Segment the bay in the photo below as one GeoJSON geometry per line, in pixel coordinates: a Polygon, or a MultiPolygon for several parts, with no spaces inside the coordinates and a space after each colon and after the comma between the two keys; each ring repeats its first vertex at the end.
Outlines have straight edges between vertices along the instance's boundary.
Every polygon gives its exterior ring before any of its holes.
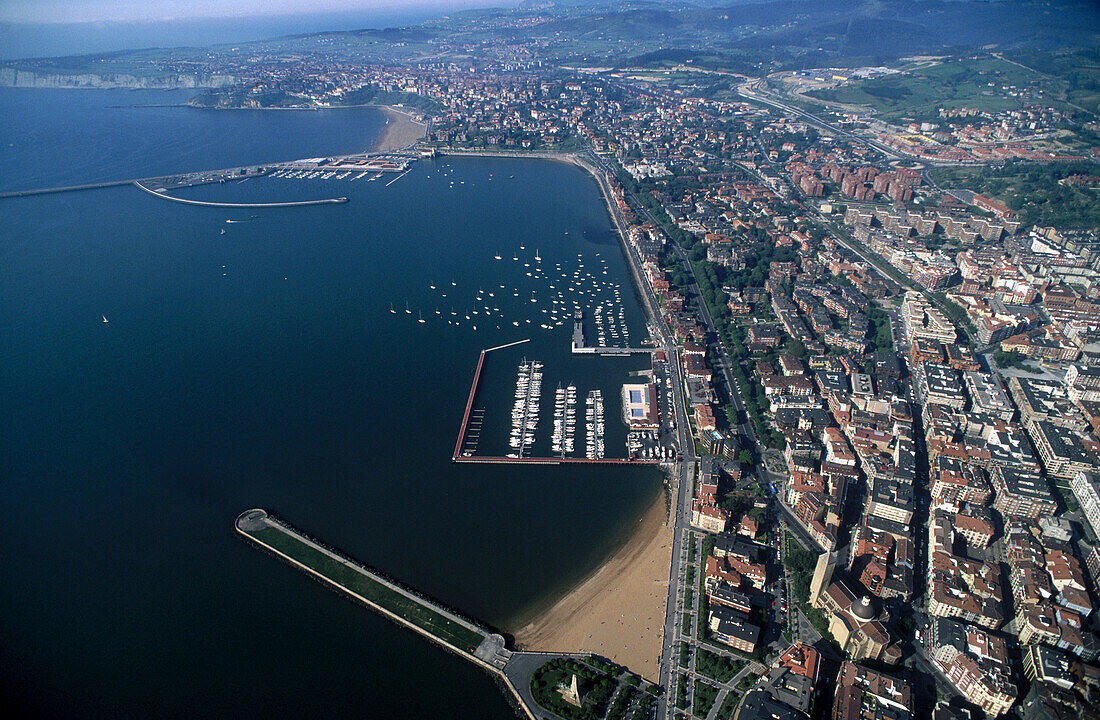
{"type": "MultiPolygon", "coordinates": [[[[619,544],[660,490],[659,472],[638,468],[454,465],[450,458],[480,349],[528,337],[530,343],[491,354],[479,399],[489,416],[509,412],[516,364],[525,357],[545,362],[547,393],[560,381],[603,390],[608,403],[609,453],[622,441],[616,425],[618,387],[640,361],[571,357],[568,324],[548,330],[523,322],[549,299],[549,269],[601,268],[589,282],[620,283],[625,321],[635,341],[644,337],[644,324],[595,183],[580,170],[560,163],[493,159],[419,161],[405,178],[373,181],[263,180],[178,191],[190,198],[256,201],[347,195],[346,205],[254,211],[198,208],[168,203],[129,187],[0,201],[0,464],[2,476],[0,630],[1,691],[9,704],[45,717],[189,717],[258,711],[272,717],[394,716],[511,717],[513,713],[489,676],[243,544],[232,531],[233,518],[246,507],[264,507],[349,554],[478,619],[506,628],[588,573],[619,544]],[[492,287],[499,314],[476,329],[463,318],[492,287]],[[463,310],[460,326],[445,324],[450,300],[463,310]],[[547,277],[527,277],[532,261],[537,250],[547,277]]],[[[111,108],[132,93],[42,93],[34,103],[0,92],[0,108],[24,102],[24,123],[42,127],[35,150],[7,151],[21,168],[38,158],[71,154],[81,162],[43,171],[32,185],[191,170],[363,149],[381,127],[377,112],[213,114],[185,108],[111,108]],[[131,125],[193,134],[195,150],[149,142],[143,156],[123,160],[110,149],[131,125]],[[78,137],[47,128],[60,115],[99,118],[78,137]],[[308,132],[309,117],[325,131],[308,132]]],[[[30,187],[28,178],[4,175],[4,182],[30,187]]]]}

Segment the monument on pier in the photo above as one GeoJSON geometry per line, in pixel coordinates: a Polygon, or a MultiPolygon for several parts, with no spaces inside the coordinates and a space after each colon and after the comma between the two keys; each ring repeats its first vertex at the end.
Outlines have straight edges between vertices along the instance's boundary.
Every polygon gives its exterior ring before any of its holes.
{"type": "Polygon", "coordinates": [[[568,686],[563,683],[559,686],[558,690],[564,700],[568,703],[577,707],[581,707],[583,703],[583,693],[578,676],[574,673],[568,686]]]}

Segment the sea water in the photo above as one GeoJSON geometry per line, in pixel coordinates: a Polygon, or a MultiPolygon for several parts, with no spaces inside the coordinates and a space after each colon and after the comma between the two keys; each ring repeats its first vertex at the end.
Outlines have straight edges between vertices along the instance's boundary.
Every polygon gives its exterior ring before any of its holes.
{"type": "MultiPolygon", "coordinates": [[[[0,592],[0,689],[6,704],[50,717],[181,717],[258,713],[271,717],[512,717],[505,699],[489,675],[311,581],[237,539],[232,522],[243,509],[263,506],[327,543],[472,617],[504,629],[588,573],[624,539],[660,490],[659,472],[642,468],[457,465],[450,460],[480,349],[525,338],[531,342],[490,354],[479,400],[489,424],[510,412],[516,365],[525,357],[546,365],[539,439],[547,450],[556,384],[576,383],[580,431],[587,389],[604,390],[610,455],[623,453],[618,389],[644,361],[570,356],[571,321],[547,330],[536,326],[550,277],[527,277],[536,250],[544,268],[600,267],[599,281],[618,283],[632,345],[645,338],[644,322],[595,182],[581,170],[561,163],[496,159],[420,160],[398,181],[261,179],[175,191],[186,198],[255,202],[347,196],[348,204],[279,209],[229,210],[176,205],[127,187],[0,200],[0,487],[0,570],[6,579],[0,592]],[[491,289],[498,312],[481,324],[464,318],[491,289]],[[463,323],[446,324],[452,303],[463,323]]],[[[140,107],[179,93],[6,90],[0,92],[3,189],[69,184],[366,150],[382,130],[382,114],[370,109],[310,113],[206,111],[179,107],[140,107]]]]}

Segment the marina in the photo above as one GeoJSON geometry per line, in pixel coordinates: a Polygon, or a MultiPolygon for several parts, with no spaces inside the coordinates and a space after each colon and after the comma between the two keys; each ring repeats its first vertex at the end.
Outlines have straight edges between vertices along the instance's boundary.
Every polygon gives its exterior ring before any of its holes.
{"type": "Polygon", "coordinates": [[[205,171],[73,185],[0,192],[0,199],[90,190],[132,185],[159,198],[190,205],[214,207],[237,208],[291,207],[324,204],[337,204],[347,202],[346,197],[264,203],[226,203],[185,199],[167,195],[168,190],[214,184],[240,183],[250,179],[263,177],[292,179],[357,180],[372,174],[368,181],[378,179],[384,173],[396,173],[398,179],[408,173],[416,159],[412,156],[395,153],[376,155],[368,153],[354,155],[314,158],[278,163],[252,165],[205,171]]]}
{"type": "Polygon", "coordinates": [[[597,460],[604,459],[605,453],[605,446],[604,437],[605,433],[604,408],[602,392],[598,390],[593,390],[588,395],[586,402],[586,458],[590,460],[597,460]]]}
{"type": "Polygon", "coordinates": [[[551,448],[554,455],[564,459],[568,454],[573,452],[575,444],[574,439],[576,428],[576,386],[570,385],[563,390],[559,385],[555,393],[555,406],[554,425],[551,448]]]}
{"type": "Polygon", "coordinates": [[[510,414],[509,453],[477,455],[488,409],[476,406],[487,353],[527,342],[521,341],[480,351],[465,410],[451,460],[460,463],[522,464],[657,464],[667,457],[667,453],[652,448],[653,436],[650,443],[642,443],[643,436],[633,431],[627,434],[627,457],[606,457],[606,418],[603,392],[598,389],[588,391],[585,397],[584,452],[577,455],[575,439],[578,429],[577,387],[572,384],[555,388],[549,456],[532,455],[531,449],[537,438],[538,415],[541,411],[541,386],[543,379],[543,363],[525,359],[517,366],[515,387],[510,414]]]}
{"type": "Polygon", "coordinates": [[[540,405],[543,364],[533,361],[529,362],[525,360],[518,368],[515,395],[515,400],[512,410],[512,427],[508,443],[515,451],[515,457],[524,457],[528,451],[528,446],[535,441],[535,432],[537,428],[540,405]]]}
{"type": "MultiPolygon", "coordinates": [[[[603,344],[604,339],[601,335],[601,344],[597,346],[587,346],[583,320],[583,310],[577,309],[574,313],[573,330],[571,342],[571,353],[579,355],[589,355],[622,356],[636,354],[652,353],[655,348],[651,347],[640,347],[610,346],[603,344]]],[[[597,320],[597,325],[602,328],[601,321],[597,320]]],[[[597,318],[602,317],[598,313],[597,318]]]]}

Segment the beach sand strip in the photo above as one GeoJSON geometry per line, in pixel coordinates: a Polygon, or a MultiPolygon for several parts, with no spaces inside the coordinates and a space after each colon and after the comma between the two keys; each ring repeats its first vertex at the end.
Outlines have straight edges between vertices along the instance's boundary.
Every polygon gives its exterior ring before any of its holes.
{"type": "Polygon", "coordinates": [[[672,530],[667,524],[665,493],[661,492],[625,544],[591,575],[544,612],[513,633],[518,648],[535,651],[590,652],[607,658],[651,680],[658,677],[671,560],[672,530]]]}
{"type": "Polygon", "coordinates": [[[389,121],[375,145],[371,148],[371,152],[378,153],[391,152],[407,148],[424,137],[427,129],[426,123],[417,120],[413,115],[406,111],[388,106],[380,106],[379,108],[387,117],[389,121]]]}

